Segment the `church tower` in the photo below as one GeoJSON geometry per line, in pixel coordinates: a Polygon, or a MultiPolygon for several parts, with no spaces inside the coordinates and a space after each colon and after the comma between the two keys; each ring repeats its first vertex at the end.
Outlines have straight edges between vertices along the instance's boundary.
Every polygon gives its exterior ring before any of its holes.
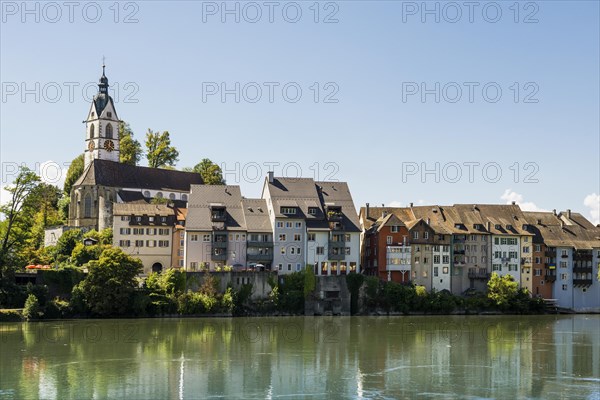
{"type": "Polygon", "coordinates": [[[94,159],[99,159],[119,162],[120,158],[119,143],[119,122],[113,100],[109,95],[108,89],[109,87],[108,80],[105,74],[105,66],[103,65],[103,72],[98,85],[99,89],[98,93],[94,96],[86,121],[86,145],[84,159],[84,169],[88,167],[94,159]]]}

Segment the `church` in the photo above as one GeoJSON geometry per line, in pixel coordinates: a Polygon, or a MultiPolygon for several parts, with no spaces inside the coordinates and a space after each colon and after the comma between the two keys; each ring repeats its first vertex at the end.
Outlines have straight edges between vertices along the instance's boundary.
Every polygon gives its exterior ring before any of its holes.
{"type": "Polygon", "coordinates": [[[118,203],[135,203],[148,204],[154,199],[164,199],[176,206],[185,207],[191,186],[203,183],[201,176],[196,173],[129,165],[120,162],[119,118],[113,100],[109,94],[109,84],[104,67],[98,86],[98,92],[94,97],[85,121],[85,137],[84,172],[71,188],[68,226],[72,228],[79,228],[83,230],[100,230],[111,227],[113,223],[113,204],[118,203]]]}

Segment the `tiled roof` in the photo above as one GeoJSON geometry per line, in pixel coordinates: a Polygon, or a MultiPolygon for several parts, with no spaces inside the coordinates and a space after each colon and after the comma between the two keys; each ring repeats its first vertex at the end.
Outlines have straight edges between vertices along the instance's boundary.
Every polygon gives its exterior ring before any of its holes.
{"type": "Polygon", "coordinates": [[[128,203],[115,203],[113,206],[113,216],[143,215],[147,215],[151,216],[155,215],[164,216],[170,216],[175,215],[175,210],[171,208],[166,205],[158,204],[150,204],[128,203]]]}
{"type": "Polygon", "coordinates": [[[201,176],[196,173],[157,168],[152,168],[130,165],[122,163],[105,160],[96,159],[91,162],[82,175],[75,183],[74,186],[87,185],[97,185],[109,187],[124,188],[134,188],[169,191],[168,190],[185,192],[189,191],[192,184],[203,184],[201,176]]]}
{"type": "Polygon", "coordinates": [[[268,212],[266,200],[262,199],[242,199],[242,204],[244,215],[246,228],[248,232],[272,232],[272,228],[268,212]]]}
{"type": "Polygon", "coordinates": [[[193,185],[188,199],[188,211],[186,225],[187,229],[209,231],[213,229],[213,223],[211,217],[211,204],[223,204],[226,208],[226,218],[225,225],[228,230],[237,231],[246,230],[245,224],[244,213],[242,209],[242,199],[240,187],[236,185],[193,185]]]}

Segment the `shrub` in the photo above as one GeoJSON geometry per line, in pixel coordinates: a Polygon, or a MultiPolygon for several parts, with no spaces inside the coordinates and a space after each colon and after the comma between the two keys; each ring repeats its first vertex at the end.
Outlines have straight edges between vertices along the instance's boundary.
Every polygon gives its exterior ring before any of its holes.
{"type": "Polygon", "coordinates": [[[35,319],[38,319],[41,315],[40,309],[40,305],[37,298],[34,294],[30,294],[27,298],[23,312],[24,317],[27,321],[35,319]]]}

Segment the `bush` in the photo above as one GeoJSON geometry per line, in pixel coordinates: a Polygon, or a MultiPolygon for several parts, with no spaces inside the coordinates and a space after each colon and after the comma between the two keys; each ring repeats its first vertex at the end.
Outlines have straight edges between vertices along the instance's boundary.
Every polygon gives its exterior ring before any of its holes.
{"type": "Polygon", "coordinates": [[[0,322],[21,322],[23,319],[22,315],[16,310],[0,310],[0,322]]]}
{"type": "Polygon", "coordinates": [[[59,298],[55,298],[54,300],[48,301],[44,310],[44,319],[57,319],[68,318],[72,316],[72,310],[68,302],[59,298]]]}
{"type": "Polygon", "coordinates": [[[41,316],[40,305],[37,298],[34,294],[30,294],[27,298],[23,312],[24,317],[27,321],[37,319],[41,316]]]}

